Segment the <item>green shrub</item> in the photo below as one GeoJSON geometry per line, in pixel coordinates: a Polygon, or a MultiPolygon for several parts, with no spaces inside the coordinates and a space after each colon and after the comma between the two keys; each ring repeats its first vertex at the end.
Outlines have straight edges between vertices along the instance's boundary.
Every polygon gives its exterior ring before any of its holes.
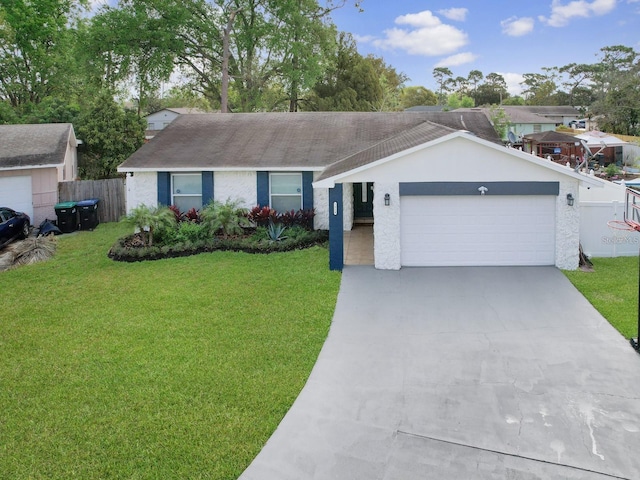
{"type": "Polygon", "coordinates": [[[244,232],[243,227],[250,227],[250,222],[247,216],[247,210],[240,207],[240,201],[229,199],[224,203],[213,201],[203,208],[200,215],[202,221],[210,230],[212,234],[222,233],[223,237],[227,238],[232,235],[242,235],[244,232]]]}
{"type": "Polygon", "coordinates": [[[242,251],[249,253],[262,253],[281,252],[305,248],[326,243],[328,239],[328,231],[322,230],[308,231],[301,227],[292,227],[286,231],[292,234],[280,241],[272,242],[267,239],[266,228],[258,229],[246,236],[209,238],[193,241],[187,240],[169,245],[155,247],[141,246],[131,240],[136,236],[132,235],[118,240],[109,251],[108,256],[114,260],[119,261],[132,262],[165,258],[186,256],[218,250],[242,251]]]}
{"type": "Polygon", "coordinates": [[[618,174],[619,172],[619,170],[616,164],[614,163],[610,163],[605,169],[606,174],[609,176],[613,176],[618,174]]]}
{"type": "Polygon", "coordinates": [[[132,209],[129,214],[122,219],[122,221],[140,231],[144,243],[149,246],[152,246],[156,232],[160,233],[176,224],[175,214],[168,207],[160,206],[152,208],[142,204],[132,209]]]}

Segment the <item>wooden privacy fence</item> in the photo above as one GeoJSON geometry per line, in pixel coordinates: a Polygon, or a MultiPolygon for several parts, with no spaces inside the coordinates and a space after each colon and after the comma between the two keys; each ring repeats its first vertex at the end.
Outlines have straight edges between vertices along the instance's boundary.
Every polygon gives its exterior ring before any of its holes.
{"type": "Polygon", "coordinates": [[[60,182],[58,185],[58,192],[59,202],[67,202],[72,201],[77,202],[90,199],[99,199],[98,210],[98,220],[102,223],[119,221],[122,216],[126,214],[126,201],[124,179],[114,178],[115,179],[95,180],[89,180],[66,182],[60,182]]]}

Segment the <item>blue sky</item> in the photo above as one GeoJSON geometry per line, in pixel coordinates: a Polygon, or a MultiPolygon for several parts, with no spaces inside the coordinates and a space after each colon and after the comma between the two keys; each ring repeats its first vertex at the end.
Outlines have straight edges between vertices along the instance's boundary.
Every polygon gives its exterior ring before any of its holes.
{"type": "Polygon", "coordinates": [[[387,64],[410,77],[406,85],[420,85],[435,90],[436,86],[432,73],[435,67],[448,67],[454,75],[466,77],[471,70],[480,70],[485,76],[495,71],[504,77],[512,94],[519,94],[522,73],[539,73],[542,67],[560,67],[570,63],[596,63],[602,46],[625,45],[640,51],[640,0],[459,0],[455,1],[423,0],[362,0],[360,13],[351,3],[333,13],[332,17],[339,30],[352,33],[362,55],[373,54],[384,59],[387,64]]]}

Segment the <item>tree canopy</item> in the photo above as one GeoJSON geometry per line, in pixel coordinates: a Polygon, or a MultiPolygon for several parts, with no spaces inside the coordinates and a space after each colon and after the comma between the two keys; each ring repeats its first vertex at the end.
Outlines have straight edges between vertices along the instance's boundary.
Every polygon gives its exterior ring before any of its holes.
{"type": "MultiPolygon", "coordinates": [[[[504,76],[495,72],[485,73],[475,69],[462,76],[445,67],[435,67],[432,72],[437,88],[433,91],[421,86],[405,86],[409,79],[380,57],[359,54],[356,41],[349,33],[337,31],[330,18],[336,8],[360,8],[360,2],[352,0],[121,0],[115,5],[105,4],[89,14],[90,0],[0,0],[0,123],[73,122],[77,131],[99,133],[94,125],[103,122],[103,129],[117,133],[126,150],[140,141],[140,131],[129,118],[132,108],[138,117],[168,106],[186,106],[233,112],[320,110],[378,111],[400,110],[421,105],[440,105],[450,109],[460,106],[514,105],[574,105],[586,115],[599,116],[600,127],[615,133],[640,134],[640,65],[638,53],[630,46],[615,45],[602,48],[594,63],[542,66],[539,72],[523,72],[522,96],[510,96],[504,76]],[[103,112],[115,107],[107,104],[106,95],[119,100],[110,125],[103,112]]],[[[122,154],[105,149],[92,156],[93,166],[84,170],[90,176],[113,174],[114,159],[122,154]]]]}

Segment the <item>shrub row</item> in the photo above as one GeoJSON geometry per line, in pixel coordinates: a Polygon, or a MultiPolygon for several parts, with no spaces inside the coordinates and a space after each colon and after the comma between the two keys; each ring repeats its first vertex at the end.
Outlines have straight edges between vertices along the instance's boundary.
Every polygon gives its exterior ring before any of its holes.
{"type": "Polygon", "coordinates": [[[232,251],[240,251],[248,253],[266,253],[290,251],[325,244],[328,239],[328,231],[324,230],[309,231],[299,228],[292,228],[287,230],[288,236],[280,241],[271,241],[266,237],[265,228],[247,229],[247,235],[227,238],[219,237],[180,241],[173,243],[166,243],[149,246],[144,246],[137,233],[118,240],[108,252],[108,256],[115,261],[133,262],[158,259],[180,257],[221,250],[232,251]]]}

